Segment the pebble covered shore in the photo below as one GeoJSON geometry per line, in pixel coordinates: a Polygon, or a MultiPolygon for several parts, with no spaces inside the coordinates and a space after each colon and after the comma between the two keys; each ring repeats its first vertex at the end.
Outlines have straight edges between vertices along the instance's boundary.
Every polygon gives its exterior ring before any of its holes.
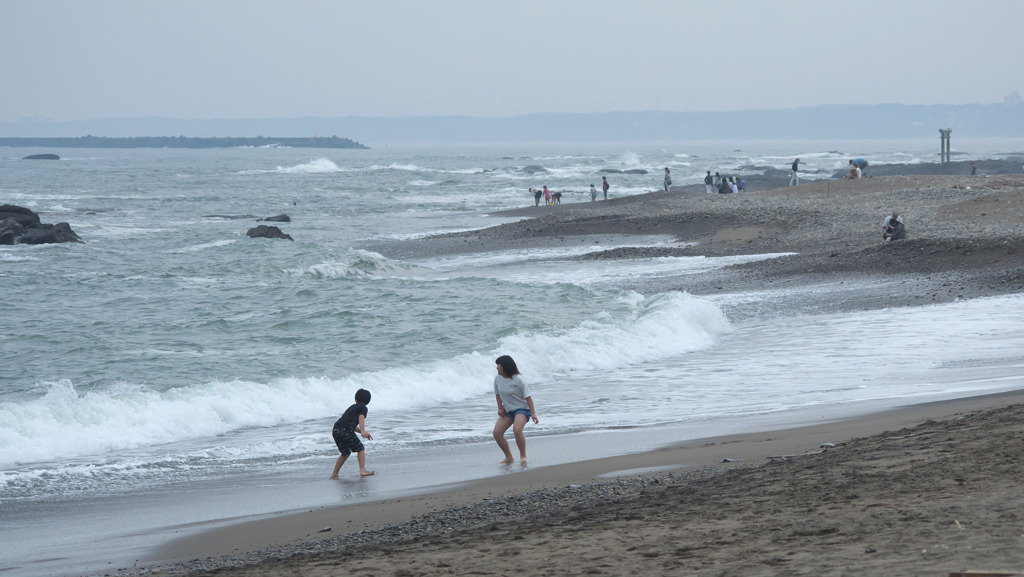
{"type": "MultiPolygon", "coordinates": [[[[697,295],[812,284],[817,282],[876,278],[880,292],[862,291],[857,298],[836,302],[807,303],[816,310],[859,309],[887,306],[910,306],[1024,291],[1024,175],[970,176],[924,176],[885,176],[852,181],[821,180],[772,190],[727,195],[707,194],[696,188],[666,193],[658,192],[594,203],[581,203],[533,213],[539,216],[481,230],[434,236],[401,247],[378,247],[383,251],[408,256],[558,244],[600,244],[600,235],[630,235],[639,239],[661,234],[679,242],[669,246],[644,243],[589,254],[578,258],[605,259],[793,253],[783,257],[732,266],[698,277],[639,278],[623,287],[647,293],[681,290],[697,295]],[[881,236],[882,220],[896,209],[904,219],[908,233],[906,240],[883,244],[881,236]],[[906,285],[898,290],[881,290],[894,282],[906,285]]],[[[496,214],[504,217],[531,215],[529,207],[496,214]]]]}
{"type": "MultiPolygon", "coordinates": [[[[376,249],[395,255],[412,256],[560,243],[592,243],[603,235],[668,235],[678,242],[672,245],[643,245],[593,253],[581,258],[599,259],[794,253],[788,256],[728,267],[700,278],[667,277],[653,281],[635,279],[636,291],[684,290],[697,294],[804,285],[830,279],[889,279],[887,286],[835,302],[826,295],[817,302],[789,306],[874,309],[1024,292],[1024,175],[995,176],[883,176],[857,181],[811,181],[796,187],[730,195],[706,194],[699,189],[655,193],[535,212],[538,216],[478,231],[449,234],[376,249]],[[881,221],[895,209],[903,215],[909,238],[892,243],[881,242],[881,221]]],[[[243,568],[241,574],[282,574],[325,559],[357,559],[367,547],[381,554],[397,544],[442,542],[450,536],[499,530],[496,523],[524,518],[525,511],[544,511],[530,520],[534,529],[566,516],[597,515],[607,508],[623,519],[632,507],[654,493],[676,495],[691,485],[716,490],[700,480],[725,475],[741,490],[746,474],[754,492],[784,482],[777,478],[788,463],[769,463],[761,467],[742,467],[749,473],[723,472],[733,466],[651,475],[545,489],[448,509],[378,529],[338,535],[310,535],[310,541],[300,546],[265,549],[237,557],[199,559],[152,569],[170,575],[218,573],[228,568],[243,568]]],[[[829,459],[829,453],[871,460],[873,452],[905,445],[922,455],[927,451],[908,439],[942,429],[944,439],[969,430],[973,436],[963,446],[982,446],[987,442],[977,417],[970,417],[973,429],[956,422],[924,424],[920,431],[870,439],[855,453],[843,447],[807,459],[829,459]]],[[[793,539],[823,539],[842,529],[829,528],[827,519],[814,517],[817,524],[793,539]]],[[[798,466],[804,476],[827,476],[843,463],[835,459],[823,470],[818,462],[798,466]]],[[[1007,473],[1010,477],[992,476],[991,483],[1007,481],[1013,476],[999,459],[985,459],[984,469],[1007,473]]],[[[933,482],[952,492],[956,487],[941,480],[948,471],[936,465],[933,482]]],[[[857,542],[857,555],[874,554],[880,545],[857,542]]],[[[973,482],[976,475],[965,465],[956,483],[973,482]]],[[[913,494],[920,479],[909,474],[904,489],[913,494]]],[[[1018,407],[1013,414],[999,413],[1001,427],[1021,413],[1018,407]]],[[[532,216],[528,208],[500,216],[532,216]]],[[[148,573],[150,569],[124,569],[121,574],[148,573]]],[[[929,458],[946,462],[937,448],[929,458]]],[[[683,552],[680,563],[700,553],[683,552]]],[[[869,528],[857,539],[870,540],[869,528]]],[[[889,514],[888,507],[873,514],[889,514]]]]}
{"type": "Polygon", "coordinates": [[[990,408],[951,413],[948,417],[860,438],[825,444],[797,455],[782,455],[749,463],[726,463],[721,466],[551,488],[495,498],[426,515],[377,529],[317,539],[295,546],[264,549],[236,557],[211,558],[136,570],[121,570],[119,574],[278,576],[300,574],[312,577],[361,572],[403,575],[507,574],[500,552],[511,547],[517,568],[554,575],[691,574],[697,575],[774,574],[785,568],[816,575],[845,575],[853,566],[875,574],[935,575],[976,566],[1013,572],[1024,563],[1013,521],[1024,513],[1024,505],[1016,498],[1021,467],[1016,456],[1024,445],[1020,424],[1024,406],[1009,399],[990,408]]]}

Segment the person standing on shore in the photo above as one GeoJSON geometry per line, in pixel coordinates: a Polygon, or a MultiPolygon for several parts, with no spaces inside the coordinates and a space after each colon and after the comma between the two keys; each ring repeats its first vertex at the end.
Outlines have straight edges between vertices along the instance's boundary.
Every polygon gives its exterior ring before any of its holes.
{"type": "Polygon", "coordinates": [[[606,177],[602,176],[603,181],[603,185],[602,185],[604,200],[607,200],[608,196],[608,191],[610,187],[606,177]]]}
{"type": "Polygon", "coordinates": [[[551,198],[551,194],[546,184],[543,188],[543,193],[546,204],[547,205],[551,205],[552,203],[551,198]]]}
{"type": "Polygon", "coordinates": [[[597,191],[594,184],[590,184],[590,192],[591,200],[592,202],[596,201],[597,193],[597,191]]]}
{"type": "Polygon", "coordinates": [[[714,176],[713,178],[709,169],[705,178],[704,177],[704,181],[706,188],[706,193],[711,195],[714,191],[714,176]]]}
{"type": "Polygon", "coordinates": [[[540,188],[532,187],[529,190],[534,197],[535,201],[535,206],[539,206],[539,202],[543,192],[540,188]]]}
{"type": "Polygon", "coordinates": [[[514,360],[506,354],[495,359],[497,374],[494,379],[494,388],[498,411],[498,418],[493,430],[493,437],[505,455],[503,463],[510,464],[515,462],[509,444],[505,437],[506,431],[512,426],[521,464],[527,462],[525,436],[523,430],[526,424],[531,418],[535,424],[539,423],[530,390],[522,378],[514,360]]]}
{"type": "Polygon", "coordinates": [[[372,476],[376,472],[367,470],[365,464],[365,450],[363,445],[356,435],[357,431],[365,439],[372,440],[372,436],[365,429],[365,418],[368,412],[367,406],[371,399],[371,393],[364,389],[359,389],[355,395],[355,404],[351,405],[335,423],[332,432],[333,438],[341,454],[336,461],[333,471],[329,479],[337,479],[342,466],[352,452],[356,452],[361,477],[372,476]]]}
{"type": "Polygon", "coordinates": [[[667,166],[665,169],[664,182],[663,181],[665,192],[669,192],[672,181],[670,175],[670,170],[667,166]]]}
{"type": "Polygon", "coordinates": [[[971,162],[970,167],[971,165],[971,170],[970,174],[973,176],[977,174],[977,170],[976,166],[974,162],[971,162]]]}
{"type": "Polygon", "coordinates": [[[716,190],[720,188],[722,179],[719,172],[716,172],[713,177],[713,186],[716,190]]]}
{"type": "Polygon", "coordinates": [[[791,167],[791,178],[789,182],[789,186],[799,186],[799,181],[798,170],[799,168],[800,158],[796,158],[791,167]]]}

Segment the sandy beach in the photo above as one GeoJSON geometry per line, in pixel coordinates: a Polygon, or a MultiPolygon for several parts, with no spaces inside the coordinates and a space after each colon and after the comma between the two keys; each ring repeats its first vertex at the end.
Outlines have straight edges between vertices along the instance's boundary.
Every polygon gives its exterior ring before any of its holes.
{"type": "MultiPolygon", "coordinates": [[[[1024,572],[1024,508],[1019,499],[1024,428],[1024,395],[1017,392],[904,407],[837,422],[679,443],[655,451],[521,471],[426,494],[239,523],[169,544],[148,561],[165,574],[324,575],[354,572],[393,575],[508,575],[530,571],[550,575],[941,575],[972,569],[1024,572]]],[[[705,277],[635,279],[636,291],[684,290],[696,295],[854,279],[874,286],[835,298],[825,295],[779,304],[775,315],[799,311],[874,310],[1024,292],[1024,175],[993,176],[884,176],[858,181],[813,181],[800,186],[735,195],[707,195],[697,190],[662,192],[601,202],[525,208],[492,215],[507,219],[530,217],[488,229],[367,247],[395,257],[558,243],[597,244],[612,236],[668,237],[674,242],[615,249],[582,257],[603,259],[674,256],[792,253],[782,257],[729,267],[705,277]],[[881,243],[881,220],[895,209],[905,216],[909,238],[893,243],[881,243]]]]}
{"type": "Polygon", "coordinates": [[[440,493],[245,524],[175,544],[167,553],[223,555],[163,569],[169,573],[260,575],[332,575],[342,572],[396,575],[508,575],[523,572],[564,575],[848,575],[852,570],[871,575],[941,575],[979,569],[1017,572],[1024,568],[1024,533],[1019,522],[1024,510],[1018,498],[1022,468],[1018,457],[1024,446],[1024,394],[1006,394],[915,406],[842,422],[766,433],[698,440],[653,452],[547,468],[499,478],[440,493]],[[367,530],[316,542],[318,529],[354,520],[367,530]]]}

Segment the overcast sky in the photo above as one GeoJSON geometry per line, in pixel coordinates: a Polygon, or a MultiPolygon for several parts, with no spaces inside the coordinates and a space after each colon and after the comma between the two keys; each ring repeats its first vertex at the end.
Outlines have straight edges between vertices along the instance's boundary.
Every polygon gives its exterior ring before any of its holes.
{"type": "Polygon", "coordinates": [[[426,0],[422,1],[264,0],[0,0],[0,122],[38,115],[56,121],[151,116],[187,119],[439,115],[507,116],[539,112],[696,111],[787,108],[824,104],[952,104],[1001,102],[1010,91],[1024,92],[1022,61],[1023,0],[696,1],[426,0]]]}

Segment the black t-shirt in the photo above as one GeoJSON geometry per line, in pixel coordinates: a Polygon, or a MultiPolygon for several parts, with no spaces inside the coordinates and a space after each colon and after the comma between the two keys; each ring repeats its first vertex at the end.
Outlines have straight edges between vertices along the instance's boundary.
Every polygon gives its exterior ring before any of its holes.
{"type": "Polygon", "coordinates": [[[344,430],[354,430],[358,425],[359,415],[363,415],[364,417],[368,414],[368,410],[366,404],[356,403],[349,407],[338,421],[337,420],[333,428],[344,430]]]}
{"type": "Polygon", "coordinates": [[[706,185],[712,185],[713,183],[713,177],[709,174],[705,177],[704,181],[706,185]]]}

